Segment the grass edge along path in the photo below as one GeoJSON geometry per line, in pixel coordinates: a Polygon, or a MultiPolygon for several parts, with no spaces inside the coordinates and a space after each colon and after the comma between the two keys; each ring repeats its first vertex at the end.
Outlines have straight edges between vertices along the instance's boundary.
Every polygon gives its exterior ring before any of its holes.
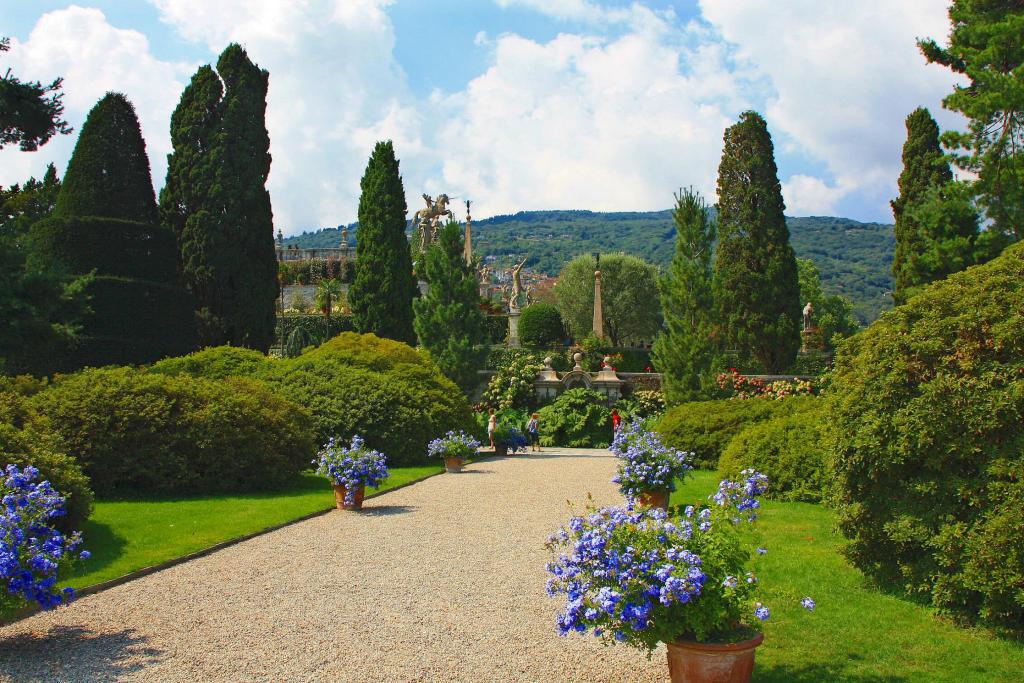
{"type": "MultiPolygon", "coordinates": [[[[818,504],[765,501],[758,522],[760,541],[768,553],[754,556],[750,566],[763,587],[759,597],[771,610],[771,619],[765,623],[765,642],[758,648],[754,682],[805,683],[824,681],[846,681],[856,683],[938,682],[942,681],[998,683],[1020,681],[1024,667],[1024,644],[996,637],[982,629],[961,628],[940,618],[935,611],[898,595],[887,594],[872,586],[840,553],[844,540],[835,530],[835,512],[818,504]],[[802,597],[810,596],[818,603],[815,612],[809,614],[799,605],[802,597]]],[[[720,478],[715,472],[697,471],[671,497],[672,504],[698,504],[714,491],[720,478]]]]}

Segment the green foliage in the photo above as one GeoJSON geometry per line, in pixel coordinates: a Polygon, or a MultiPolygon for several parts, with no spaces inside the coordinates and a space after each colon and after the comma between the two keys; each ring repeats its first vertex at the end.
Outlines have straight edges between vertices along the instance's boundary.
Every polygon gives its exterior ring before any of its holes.
{"type": "Polygon", "coordinates": [[[750,425],[735,435],[722,452],[718,467],[721,477],[736,480],[744,469],[750,468],[767,475],[770,483],[765,496],[781,500],[818,502],[827,497],[830,473],[823,436],[824,428],[823,398],[813,402],[803,401],[794,412],[750,425]]]}
{"type": "Polygon", "coordinates": [[[283,345],[297,328],[302,328],[312,344],[318,345],[324,341],[344,332],[353,332],[355,328],[350,315],[333,315],[328,319],[321,315],[311,314],[288,313],[283,316],[278,316],[276,329],[278,345],[283,345]]]}
{"type": "Polygon", "coordinates": [[[238,347],[223,346],[225,347],[212,347],[184,356],[164,359],[154,364],[149,368],[149,372],[174,376],[185,375],[211,380],[219,380],[231,377],[251,377],[270,365],[273,361],[257,351],[238,347]]]}
{"type": "Polygon", "coordinates": [[[255,382],[237,378],[218,381],[145,372],[129,368],[108,368],[62,376],[32,399],[32,405],[48,419],[90,478],[97,494],[138,493],[171,494],[263,490],[279,487],[307,467],[315,451],[310,414],[255,382]]]}
{"type": "Polygon", "coordinates": [[[307,260],[282,261],[278,263],[278,271],[282,285],[306,285],[318,280],[336,280],[350,285],[354,277],[355,264],[352,259],[343,260],[331,258],[316,258],[307,260]]]}
{"type": "Polygon", "coordinates": [[[21,467],[32,465],[39,469],[43,480],[48,480],[56,490],[66,497],[66,515],[56,520],[57,527],[66,532],[80,529],[92,511],[93,494],[89,481],[76,461],[67,452],[60,438],[52,428],[47,420],[30,408],[26,397],[0,387],[0,469],[11,463],[21,467]]]}
{"type": "Polygon", "coordinates": [[[565,331],[561,315],[555,306],[545,303],[535,303],[524,308],[520,316],[518,327],[519,338],[522,344],[529,348],[548,348],[561,344],[565,337],[565,331]]]}
{"type": "Polygon", "coordinates": [[[673,448],[694,453],[694,466],[710,470],[717,468],[720,456],[734,436],[751,425],[769,420],[775,417],[796,412],[815,399],[811,397],[794,397],[781,400],[764,398],[715,400],[686,403],[670,408],[656,426],[656,431],[661,434],[666,445],[673,448]]]}
{"type": "Polygon", "coordinates": [[[1016,239],[1024,238],[1024,82],[1024,42],[1020,38],[1024,31],[1024,8],[1019,1],[953,0],[948,11],[952,27],[948,47],[941,47],[933,40],[918,41],[918,45],[928,61],[944,65],[967,80],[958,79],[952,93],[943,100],[944,107],[968,118],[967,132],[948,131],[942,138],[945,145],[954,151],[954,159],[959,167],[978,176],[974,189],[995,234],[1016,239]]]}
{"type": "Polygon", "coordinates": [[[537,353],[529,352],[512,356],[506,365],[497,368],[497,372],[492,376],[482,396],[483,405],[500,410],[510,408],[529,409],[536,404],[536,396],[534,382],[543,365],[537,353]]]}
{"type": "Polygon", "coordinates": [[[739,122],[725,131],[723,152],[718,175],[718,242],[716,255],[713,288],[717,319],[727,342],[755,356],[772,373],[780,372],[792,363],[800,344],[799,324],[800,312],[797,266],[783,212],[784,208],[771,139],[765,120],[755,111],[741,113],[739,122]]]}
{"type": "Polygon", "coordinates": [[[161,194],[161,218],[177,235],[184,281],[196,298],[200,322],[200,338],[204,345],[233,344],[266,352],[273,343],[278,280],[270,198],[265,186],[271,163],[265,117],[268,72],[256,66],[238,44],[230,44],[218,58],[216,74],[209,65],[202,66],[192,78],[171,118],[172,153],[169,157],[167,180],[161,194]]]}
{"type": "Polygon", "coordinates": [[[664,325],[653,345],[653,361],[663,376],[663,387],[667,401],[672,405],[701,398],[713,381],[711,373],[715,357],[712,284],[712,254],[717,230],[704,200],[692,187],[675,194],[676,206],[673,215],[676,227],[676,250],[668,272],[658,282],[664,325]]]}
{"type": "Polygon", "coordinates": [[[612,432],[610,411],[606,404],[606,397],[601,393],[583,388],[573,388],[562,392],[552,403],[538,410],[539,416],[540,442],[542,446],[583,447],[604,448],[612,441],[612,432]]]}
{"type": "Polygon", "coordinates": [[[828,421],[832,428],[841,530],[850,539],[849,558],[867,574],[904,584],[913,593],[928,595],[936,607],[1018,630],[1024,623],[1024,565],[1020,564],[1019,501],[1024,464],[1024,322],[1024,246],[1012,246],[999,258],[934,284],[839,347],[833,374],[828,421]]]}
{"type": "MultiPolygon", "coordinates": [[[[601,259],[600,266],[602,277],[602,310],[605,331],[612,345],[617,346],[628,342],[650,340],[655,336],[661,326],[661,311],[657,299],[651,295],[657,288],[657,268],[639,258],[623,254],[608,254],[601,259]]],[[[580,255],[565,265],[555,287],[560,312],[568,331],[578,340],[593,332],[594,291],[596,262],[592,255],[580,255]]]]}
{"type": "Polygon", "coordinates": [[[349,291],[349,300],[356,328],[362,332],[413,344],[416,338],[413,326],[412,301],[418,290],[412,274],[412,259],[405,233],[407,208],[404,189],[392,142],[377,142],[360,183],[361,191],[358,212],[360,226],[356,246],[356,275],[349,291]]]}
{"type": "Polygon", "coordinates": [[[32,177],[22,185],[15,184],[6,189],[0,188],[0,236],[15,237],[19,238],[27,233],[32,224],[51,215],[61,186],[54,164],[50,163],[41,182],[32,177]]]}
{"type": "MultiPolygon", "coordinates": [[[[0,150],[6,145],[19,144],[21,151],[35,151],[56,134],[69,134],[72,130],[63,119],[64,110],[61,89],[62,79],[58,78],[48,85],[43,85],[39,82],[23,82],[8,71],[0,79],[0,150]]],[[[0,53],[9,51],[9,38],[0,38],[0,53]]]]}
{"type": "Polygon", "coordinates": [[[810,302],[813,307],[813,322],[820,330],[826,348],[832,348],[839,339],[850,336],[858,330],[858,324],[853,315],[853,307],[848,298],[840,295],[825,295],[821,286],[819,271],[810,259],[797,259],[800,294],[800,301],[804,303],[810,302]]]}
{"type": "Polygon", "coordinates": [[[173,241],[165,230],[156,224],[156,209],[145,146],[132,105],[121,95],[111,93],[92,109],[83,127],[51,217],[33,223],[29,236],[29,268],[41,271],[52,269],[79,276],[96,273],[79,285],[91,311],[82,320],[81,332],[69,350],[47,360],[48,370],[72,370],[83,366],[150,362],[166,356],[185,353],[194,348],[195,322],[191,297],[177,282],[173,241]]]}
{"type": "Polygon", "coordinates": [[[313,338],[305,328],[301,327],[295,327],[290,333],[286,339],[283,349],[283,353],[286,358],[293,358],[299,356],[304,349],[314,344],[313,338]]]}
{"type": "Polygon", "coordinates": [[[508,333],[508,315],[484,315],[484,325],[487,336],[491,344],[505,344],[508,333]]]}
{"type": "Polygon", "coordinates": [[[466,391],[472,390],[479,382],[477,371],[482,365],[487,354],[487,339],[482,313],[478,304],[478,285],[474,268],[465,262],[461,230],[458,223],[451,221],[439,230],[437,241],[428,248],[424,260],[423,275],[429,286],[427,295],[413,301],[415,316],[413,324],[421,346],[427,349],[434,361],[446,376],[466,391]]]}

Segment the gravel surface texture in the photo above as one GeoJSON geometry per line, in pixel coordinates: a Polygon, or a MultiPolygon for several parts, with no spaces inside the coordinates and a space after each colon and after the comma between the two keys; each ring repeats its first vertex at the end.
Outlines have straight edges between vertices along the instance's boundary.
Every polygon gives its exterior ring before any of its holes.
{"type": "Polygon", "coordinates": [[[570,516],[569,501],[580,511],[589,491],[599,505],[622,502],[611,480],[615,462],[607,451],[580,450],[516,456],[479,461],[458,474],[443,474],[367,501],[362,513],[337,511],[265,535],[80,600],[71,605],[0,628],[0,681],[145,681],[149,682],[260,681],[402,682],[406,681],[643,683],[668,680],[664,652],[660,648],[649,661],[641,651],[625,647],[604,647],[593,636],[558,637],[553,624],[559,601],[545,596],[546,538],[570,516]]]}

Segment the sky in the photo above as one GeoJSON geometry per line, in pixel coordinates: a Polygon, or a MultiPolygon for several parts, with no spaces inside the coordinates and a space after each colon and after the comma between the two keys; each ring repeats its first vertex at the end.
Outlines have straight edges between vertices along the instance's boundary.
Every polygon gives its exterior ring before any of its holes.
{"type": "Polygon", "coordinates": [[[941,66],[927,64],[914,43],[918,37],[944,41],[949,32],[946,0],[645,0],[79,0],[0,0],[0,34],[11,37],[12,50],[0,56],[0,68],[26,80],[49,82],[62,75],[67,120],[77,130],[29,154],[10,147],[0,150],[0,186],[41,176],[50,161],[63,173],[88,110],[108,91],[125,92],[138,111],[158,191],[165,179],[171,114],[192,74],[234,41],[244,45],[251,59],[270,72],[267,117],[273,161],[268,183],[277,227],[287,235],[356,221],[360,178],[376,140],[391,139],[399,156],[410,213],[423,206],[422,194],[447,193],[458,205],[472,199],[474,219],[529,210],[647,211],[670,208],[677,188],[692,186],[713,200],[723,133],[748,108],[765,115],[772,135],[788,216],[832,215],[890,223],[907,114],[920,105],[928,107],[943,129],[963,127],[964,121],[940,106],[957,79],[941,66]]]}

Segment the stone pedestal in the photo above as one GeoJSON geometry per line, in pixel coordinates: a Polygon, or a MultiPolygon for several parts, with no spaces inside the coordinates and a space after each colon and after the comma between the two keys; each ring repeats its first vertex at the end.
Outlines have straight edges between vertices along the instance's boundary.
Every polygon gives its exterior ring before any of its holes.
{"type": "Polygon", "coordinates": [[[518,323],[521,312],[518,308],[510,309],[508,317],[509,329],[507,344],[509,348],[520,348],[520,343],[518,333],[518,323]]]}
{"type": "Polygon", "coordinates": [[[801,334],[802,340],[801,353],[807,354],[811,352],[824,350],[825,346],[822,331],[816,326],[810,326],[803,329],[801,334]]]}

